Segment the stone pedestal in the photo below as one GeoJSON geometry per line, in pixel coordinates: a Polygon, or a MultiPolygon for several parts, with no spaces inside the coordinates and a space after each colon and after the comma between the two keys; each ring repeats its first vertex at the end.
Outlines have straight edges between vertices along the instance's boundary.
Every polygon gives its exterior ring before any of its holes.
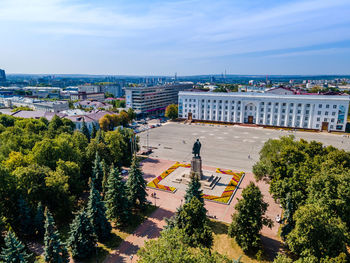
{"type": "Polygon", "coordinates": [[[193,157],[191,163],[191,169],[190,176],[193,177],[198,177],[199,180],[202,180],[203,176],[202,167],[202,162],[201,157],[193,157]]]}

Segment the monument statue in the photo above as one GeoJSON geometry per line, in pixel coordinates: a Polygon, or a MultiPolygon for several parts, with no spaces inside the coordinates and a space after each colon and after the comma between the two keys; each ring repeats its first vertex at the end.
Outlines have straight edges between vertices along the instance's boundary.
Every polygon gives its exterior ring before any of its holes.
{"type": "Polygon", "coordinates": [[[201,144],[198,138],[197,140],[194,144],[193,147],[192,152],[194,155],[194,157],[199,157],[200,159],[200,154],[201,144]]]}

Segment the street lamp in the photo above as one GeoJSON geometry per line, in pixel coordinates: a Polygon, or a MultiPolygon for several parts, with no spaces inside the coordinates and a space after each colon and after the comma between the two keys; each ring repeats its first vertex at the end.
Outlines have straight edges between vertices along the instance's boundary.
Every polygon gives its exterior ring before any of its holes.
{"type": "Polygon", "coordinates": [[[153,195],[155,202],[155,207],[156,205],[156,193],[155,191],[153,195]]]}
{"type": "Polygon", "coordinates": [[[133,257],[133,255],[130,255],[130,260],[132,263],[133,257]]]}

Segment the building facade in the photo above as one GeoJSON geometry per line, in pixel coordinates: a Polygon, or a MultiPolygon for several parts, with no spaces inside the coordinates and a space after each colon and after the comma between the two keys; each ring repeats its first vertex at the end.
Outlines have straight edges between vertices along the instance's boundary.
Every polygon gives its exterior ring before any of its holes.
{"type": "Polygon", "coordinates": [[[195,120],[225,122],[230,123],[243,123],[260,125],[297,128],[314,129],[333,131],[345,131],[349,105],[349,96],[337,95],[339,96],[313,95],[283,95],[263,93],[234,93],[188,92],[184,91],[179,93],[179,118],[188,118],[189,114],[195,120]]]}
{"type": "Polygon", "coordinates": [[[178,95],[179,91],[181,91],[192,88],[194,84],[171,84],[167,85],[149,86],[135,87],[125,87],[126,103],[126,108],[133,108],[136,113],[149,114],[157,114],[163,112],[167,106],[174,103],[177,104],[178,102],[178,95]]]}

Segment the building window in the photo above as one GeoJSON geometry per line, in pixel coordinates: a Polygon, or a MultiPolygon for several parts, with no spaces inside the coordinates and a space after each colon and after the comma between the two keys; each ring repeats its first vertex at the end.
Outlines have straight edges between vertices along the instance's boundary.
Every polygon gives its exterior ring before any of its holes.
{"type": "Polygon", "coordinates": [[[309,110],[306,110],[306,114],[309,114],[309,110]]]}
{"type": "Polygon", "coordinates": [[[271,103],[271,102],[269,102],[268,104],[270,107],[271,103]]]}
{"type": "Polygon", "coordinates": [[[326,108],[329,108],[329,104],[328,105],[327,103],[326,108]]]}
{"type": "Polygon", "coordinates": [[[335,116],[336,114],[336,112],[332,112],[332,116],[335,116]]]}
{"type": "Polygon", "coordinates": [[[289,105],[292,107],[295,105],[292,103],[289,105]]]}
{"type": "Polygon", "coordinates": [[[320,118],[318,116],[317,121],[320,121],[320,118]]]}
{"type": "Polygon", "coordinates": [[[261,105],[264,105],[264,102],[261,102],[261,105]]]}
{"type": "Polygon", "coordinates": [[[301,104],[298,104],[298,107],[301,107],[301,104]]]}
{"type": "Polygon", "coordinates": [[[310,106],[310,104],[306,104],[306,107],[309,108],[310,106]]]}
{"type": "Polygon", "coordinates": [[[219,100],[219,103],[222,103],[222,100],[219,100]]]}
{"type": "Polygon", "coordinates": [[[316,128],[319,128],[319,124],[316,124],[316,128]]]}
{"type": "Polygon", "coordinates": [[[322,108],[322,104],[319,104],[319,108],[322,108]]]}
{"type": "Polygon", "coordinates": [[[333,118],[332,117],[331,122],[334,122],[336,120],[333,118]]]}
{"type": "Polygon", "coordinates": [[[321,115],[321,111],[318,111],[318,115],[321,115]]]}
{"type": "Polygon", "coordinates": [[[328,118],[324,118],[324,122],[327,122],[328,120],[328,118]]]}
{"type": "Polygon", "coordinates": [[[294,110],[290,109],[290,113],[293,113],[293,111],[294,110]]]}
{"type": "Polygon", "coordinates": [[[286,103],[283,103],[282,106],[286,106],[286,103]]]}
{"type": "Polygon", "coordinates": [[[282,113],[285,113],[285,109],[282,109],[282,113]]]}
{"type": "Polygon", "coordinates": [[[337,107],[337,105],[333,105],[333,109],[336,109],[337,107]]]}
{"type": "Polygon", "coordinates": [[[330,129],[334,129],[334,126],[332,125],[330,125],[330,129]]]}
{"type": "Polygon", "coordinates": [[[298,110],[297,113],[300,114],[301,112],[301,110],[298,110]]]}
{"type": "Polygon", "coordinates": [[[328,111],[327,112],[326,110],[325,115],[328,115],[328,111]]]}

